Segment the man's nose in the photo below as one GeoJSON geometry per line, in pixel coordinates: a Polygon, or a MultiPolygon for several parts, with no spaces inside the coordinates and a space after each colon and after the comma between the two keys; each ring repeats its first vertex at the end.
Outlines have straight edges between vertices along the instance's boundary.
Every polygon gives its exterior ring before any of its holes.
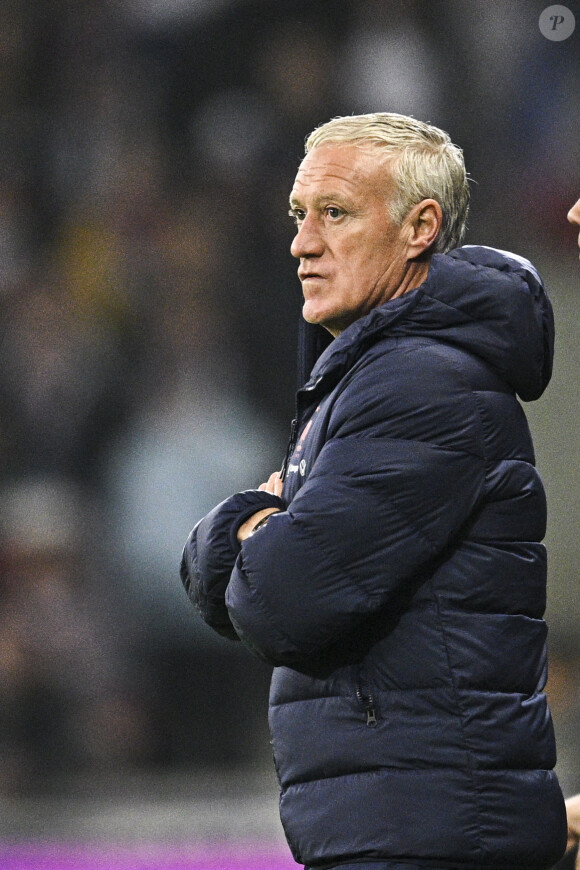
{"type": "Polygon", "coordinates": [[[569,211],[567,217],[568,221],[572,224],[580,225],[580,198],[569,211]]]}
{"type": "Polygon", "coordinates": [[[324,243],[318,222],[314,216],[310,215],[306,215],[299,225],[297,232],[291,244],[291,254],[297,258],[320,256],[324,249],[324,243]]]}

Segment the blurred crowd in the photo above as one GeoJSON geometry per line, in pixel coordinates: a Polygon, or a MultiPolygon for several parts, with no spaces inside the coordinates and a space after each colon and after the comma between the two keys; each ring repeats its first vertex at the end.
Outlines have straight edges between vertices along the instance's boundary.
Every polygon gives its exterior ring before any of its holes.
{"type": "Polygon", "coordinates": [[[578,195],[579,35],[559,45],[543,38],[536,24],[543,5],[520,0],[422,2],[403,0],[2,0],[0,15],[0,793],[39,788],[51,775],[118,769],[248,764],[268,752],[265,719],[268,669],[235,645],[213,638],[196,618],[177,576],[182,544],[197,519],[232,491],[257,485],[281,464],[293,402],[300,287],[288,249],[292,232],[286,199],[309,131],[334,115],[375,110],[399,111],[442,126],[463,149],[474,183],[469,240],[517,250],[525,256],[566,257],[573,244],[564,216],[578,195]]]}

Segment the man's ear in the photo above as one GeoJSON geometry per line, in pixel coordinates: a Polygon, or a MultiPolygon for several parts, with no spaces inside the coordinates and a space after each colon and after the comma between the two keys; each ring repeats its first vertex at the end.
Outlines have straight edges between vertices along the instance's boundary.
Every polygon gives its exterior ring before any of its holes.
{"type": "Polygon", "coordinates": [[[412,207],[405,220],[409,230],[407,248],[407,259],[417,259],[434,244],[440,232],[442,223],[442,210],[440,205],[435,199],[426,199],[412,207]]]}

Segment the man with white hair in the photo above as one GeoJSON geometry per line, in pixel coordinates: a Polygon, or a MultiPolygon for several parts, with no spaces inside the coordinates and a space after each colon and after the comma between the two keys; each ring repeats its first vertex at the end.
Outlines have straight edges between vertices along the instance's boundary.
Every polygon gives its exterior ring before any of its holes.
{"type": "Polygon", "coordinates": [[[553,313],[537,272],[525,259],[488,248],[460,245],[470,198],[462,153],[443,131],[406,116],[378,113],[331,120],[310,134],[289,201],[297,229],[292,245],[304,294],[304,361],[325,345],[297,396],[297,413],[283,469],[260,487],[229,497],[196,525],[185,546],[181,571],[183,583],[204,619],[221,634],[240,641],[274,667],[270,699],[270,728],[281,793],[281,817],[294,858],[311,870],[458,870],[548,869],[563,853],[566,841],[565,807],[555,772],[554,734],[544,692],[545,677],[546,503],[527,423],[518,399],[538,399],[550,379],[553,349],[553,313]]]}

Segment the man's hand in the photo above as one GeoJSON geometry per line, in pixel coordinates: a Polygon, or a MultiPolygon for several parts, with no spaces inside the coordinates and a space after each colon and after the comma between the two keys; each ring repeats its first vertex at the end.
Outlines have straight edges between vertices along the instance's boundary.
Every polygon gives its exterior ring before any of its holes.
{"type": "Polygon", "coordinates": [[[280,472],[277,471],[271,474],[267,482],[261,484],[258,488],[259,490],[266,491],[274,495],[281,497],[283,487],[283,483],[280,477],[280,472]]]}
{"type": "MultiPolygon", "coordinates": [[[[271,514],[279,511],[275,508],[266,508],[255,513],[239,527],[237,534],[237,538],[240,543],[252,534],[259,523],[271,514]]],[[[274,472],[270,476],[267,482],[260,485],[258,489],[280,497],[282,493],[283,483],[278,472],[274,472]]]]}
{"type": "MultiPolygon", "coordinates": [[[[580,842],[580,794],[576,794],[566,800],[566,806],[568,830],[568,835],[567,852],[580,842]]],[[[575,867],[580,867],[580,860],[578,860],[575,867]]]]}

